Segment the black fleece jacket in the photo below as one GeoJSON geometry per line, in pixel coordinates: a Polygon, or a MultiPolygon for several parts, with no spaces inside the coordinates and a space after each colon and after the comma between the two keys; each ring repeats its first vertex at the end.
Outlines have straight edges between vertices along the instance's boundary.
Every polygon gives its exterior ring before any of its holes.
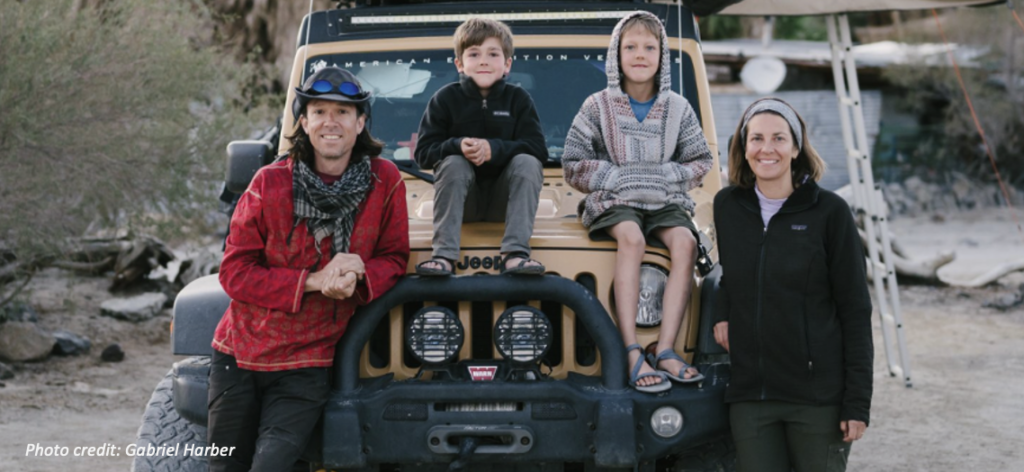
{"type": "Polygon", "coordinates": [[[866,281],[864,251],[847,202],[810,181],[796,189],[765,228],[761,217],[759,203],[753,188],[728,187],[717,194],[714,204],[714,219],[723,274],[715,321],[728,321],[732,376],[726,392],[726,402],[774,400],[813,405],[841,405],[840,419],[868,422],[872,389],[873,349],[870,318],[872,309],[866,281]]]}
{"type": "Polygon", "coordinates": [[[491,160],[476,168],[478,177],[488,178],[497,176],[516,154],[529,154],[544,162],[549,158],[538,114],[530,95],[520,87],[501,80],[492,85],[486,98],[482,97],[476,83],[468,76],[462,76],[459,82],[444,86],[432,97],[421,120],[415,152],[415,161],[422,169],[432,169],[448,155],[462,155],[461,146],[462,138],[488,139],[491,149],[491,160]]]}

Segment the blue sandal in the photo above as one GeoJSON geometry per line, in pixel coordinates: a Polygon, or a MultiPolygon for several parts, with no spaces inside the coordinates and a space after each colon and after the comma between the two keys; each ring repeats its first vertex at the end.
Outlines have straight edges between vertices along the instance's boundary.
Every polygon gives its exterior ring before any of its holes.
{"type": "Polygon", "coordinates": [[[641,354],[637,362],[631,370],[629,384],[639,392],[648,393],[657,393],[669,390],[671,385],[665,372],[654,370],[656,371],[643,374],[639,374],[641,366],[646,360],[642,347],[638,344],[632,344],[626,347],[627,354],[633,350],[640,350],[641,354]],[[656,384],[646,386],[636,384],[640,379],[649,377],[658,377],[663,380],[656,384]]]}
{"type": "Polygon", "coordinates": [[[665,374],[667,378],[680,383],[690,383],[697,382],[704,379],[704,375],[699,372],[692,377],[688,378],[685,377],[686,371],[692,366],[683,360],[673,349],[667,349],[654,356],[649,356],[648,361],[656,370],[660,361],[664,359],[672,359],[680,361],[683,365],[677,375],[674,375],[670,372],[661,369],[657,371],[665,374]]]}

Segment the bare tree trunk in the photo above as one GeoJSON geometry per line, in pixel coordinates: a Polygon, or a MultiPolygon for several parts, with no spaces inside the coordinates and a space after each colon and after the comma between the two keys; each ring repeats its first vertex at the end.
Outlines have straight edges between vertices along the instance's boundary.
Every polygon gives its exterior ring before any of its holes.
{"type": "Polygon", "coordinates": [[[1013,272],[1024,271],[1024,259],[1017,259],[1019,260],[1006,262],[998,265],[983,273],[978,275],[971,279],[967,280],[960,280],[947,277],[939,277],[941,281],[949,285],[969,288],[980,287],[996,281],[1004,276],[1013,272]]]}
{"type": "Polygon", "coordinates": [[[900,11],[893,10],[891,14],[892,19],[894,28],[896,32],[896,38],[900,41],[904,41],[904,36],[902,20],[900,11]]]}
{"type": "MultiPolygon", "coordinates": [[[[207,5],[222,16],[213,28],[213,35],[219,37],[218,42],[229,46],[238,60],[244,60],[253,52],[258,51],[262,63],[272,64],[276,75],[270,79],[270,88],[274,90],[284,90],[288,83],[297,43],[297,36],[303,18],[310,10],[310,1],[242,0],[206,0],[207,5]]],[[[325,0],[313,0],[313,10],[318,11],[334,7],[336,2],[325,0]]]]}

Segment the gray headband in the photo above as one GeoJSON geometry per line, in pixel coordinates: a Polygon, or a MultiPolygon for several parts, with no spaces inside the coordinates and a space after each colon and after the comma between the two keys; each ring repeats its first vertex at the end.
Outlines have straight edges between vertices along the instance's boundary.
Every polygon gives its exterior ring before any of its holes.
{"type": "Polygon", "coordinates": [[[797,149],[802,151],[802,132],[799,120],[794,110],[787,104],[779,100],[770,98],[760,100],[750,107],[743,119],[740,136],[745,148],[748,122],[756,115],[765,112],[772,112],[777,114],[784,118],[788,123],[795,139],[797,149]]]}

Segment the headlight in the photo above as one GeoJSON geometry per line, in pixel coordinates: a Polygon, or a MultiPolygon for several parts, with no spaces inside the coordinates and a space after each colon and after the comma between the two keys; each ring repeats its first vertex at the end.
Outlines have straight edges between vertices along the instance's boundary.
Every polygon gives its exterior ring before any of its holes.
{"type": "Polygon", "coordinates": [[[651,327],[659,325],[662,320],[662,303],[668,276],[664,269],[650,264],[642,264],[640,272],[640,289],[636,325],[642,327],[651,327]]]}
{"type": "Polygon", "coordinates": [[[674,407],[666,406],[657,409],[651,416],[651,427],[653,432],[659,436],[665,438],[669,438],[678,434],[681,430],[683,426],[683,418],[681,413],[674,407]]]}
{"type": "Polygon", "coordinates": [[[518,363],[534,363],[541,359],[550,347],[552,338],[552,330],[550,322],[542,312],[529,306],[514,306],[504,311],[495,324],[493,336],[495,344],[500,354],[506,358],[518,363]]]}
{"type": "Polygon", "coordinates": [[[464,329],[459,319],[450,309],[440,306],[428,306],[419,310],[412,318],[406,329],[406,342],[409,349],[417,359],[426,364],[439,364],[454,360],[462,346],[464,338],[464,329]]]}

